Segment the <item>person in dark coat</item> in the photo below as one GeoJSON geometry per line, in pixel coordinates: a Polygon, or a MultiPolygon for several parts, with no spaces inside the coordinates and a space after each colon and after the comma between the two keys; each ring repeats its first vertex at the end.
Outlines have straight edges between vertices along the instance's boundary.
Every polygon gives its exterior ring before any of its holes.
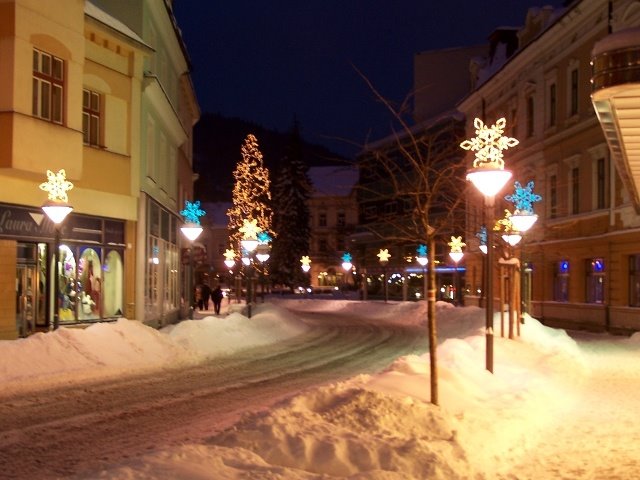
{"type": "Polygon", "coordinates": [[[211,290],[208,284],[204,283],[202,286],[202,290],[201,294],[202,298],[202,306],[200,309],[208,310],[210,296],[211,294],[211,290]]]}
{"type": "Polygon", "coordinates": [[[219,285],[213,290],[211,294],[212,300],[213,301],[215,314],[218,315],[220,314],[221,304],[224,296],[222,291],[219,285]]]}

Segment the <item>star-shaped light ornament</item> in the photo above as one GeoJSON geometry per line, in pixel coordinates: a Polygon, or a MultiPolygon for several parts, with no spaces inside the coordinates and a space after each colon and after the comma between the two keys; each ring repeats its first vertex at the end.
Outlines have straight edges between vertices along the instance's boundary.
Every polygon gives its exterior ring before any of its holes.
{"type": "Polygon", "coordinates": [[[66,180],[66,173],[63,168],[56,173],[50,170],[47,170],[47,175],[48,181],[40,184],[39,188],[47,192],[48,192],[48,198],[51,202],[62,203],[68,203],[68,196],[67,192],[75,186],[70,181],[66,180]]]}
{"type": "Polygon", "coordinates": [[[509,137],[503,135],[506,124],[505,118],[500,118],[494,125],[490,126],[485,125],[481,119],[477,118],[474,121],[476,137],[463,141],[460,145],[461,148],[475,152],[475,158],[473,164],[473,168],[493,168],[504,169],[503,150],[516,146],[519,142],[517,139],[509,137]]]}
{"type": "Polygon", "coordinates": [[[416,250],[418,257],[427,257],[427,246],[423,244],[420,244],[417,248],[416,250]]]}
{"type": "Polygon", "coordinates": [[[458,236],[458,237],[451,236],[451,240],[448,244],[450,247],[450,251],[453,253],[462,253],[462,247],[465,247],[466,245],[462,240],[462,236],[458,236]]]}
{"type": "Polygon", "coordinates": [[[352,262],[352,256],[350,253],[346,252],[345,252],[342,257],[342,261],[345,262],[349,263],[352,262]]]}
{"type": "Polygon", "coordinates": [[[183,217],[185,222],[191,224],[200,225],[200,217],[205,216],[206,212],[200,208],[200,201],[191,202],[187,200],[185,202],[185,207],[180,213],[183,217]]]}
{"type": "Polygon", "coordinates": [[[226,249],[224,255],[225,259],[227,260],[234,261],[236,257],[236,252],[232,249],[226,249]]]}
{"type": "Polygon", "coordinates": [[[389,259],[391,256],[388,251],[388,249],[380,249],[379,253],[377,255],[379,259],[380,263],[384,264],[388,263],[389,259]]]}
{"type": "Polygon", "coordinates": [[[496,221],[493,230],[496,231],[501,231],[506,233],[510,233],[515,230],[511,220],[512,214],[509,210],[505,209],[505,213],[503,218],[496,221]]]}
{"type": "Polygon", "coordinates": [[[243,226],[238,229],[243,234],[243,238],[245,239],[258,240],[258,234],[263,230],[257,226],[257,220],[255,219],[249,221],[245,219],[243,222],[243,226]]]}

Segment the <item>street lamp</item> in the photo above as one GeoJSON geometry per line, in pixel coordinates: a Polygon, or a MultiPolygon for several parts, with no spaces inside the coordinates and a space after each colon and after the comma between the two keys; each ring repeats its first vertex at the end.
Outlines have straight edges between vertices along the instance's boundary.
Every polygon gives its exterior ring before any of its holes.
{"type": "Polygon", "coordinates": [[[191,244],[189,252],[189,263],[190,271],[187,282],[187,291],[192,299],[189,312],[189,318],[193,318],[193,314],[195,299],[195,272],[194,257],[193,253],[195,240],[199,237],[203,230],[200,221],[200,217],[204,216],[206,212],[200,208],[200,201],[191,202],[185,199],[185,207],[180,213],[183,217],[185,224],[180,228],[183,235],[189,240],[191,244]]]}
{"type": "Polygon", "coordinates": [[[253,288],[253,268],[252,257],[259,243],[258,239],[258,235],[261,231],[260,227],[257,226],[257,220],[254,219],[250,221],[245,219],[242,227],[238,230],[244,235],[241,241],[241,245],[247,256],[243,255],[242,261],[248,269],[247,284],[247,306],[248,318],[251,318],[252,314],[253,288]]]}
{"type": "Polygon", "coordinates": [[[48,192],[48,200],[42,207],[43,211],[54,224],[55,233],[54,236],[54,282],[53,286],[54,292],[53,323],[53,330],[59,329],[59,309],[60,307],[59,294],[60,285],[59,284],[60,268],[59,263],[60,231],[61,225],[68,215],[73,209],[68,203],[68,196],[67,192],[73,188],[73,184],[66,180],[66,173],[64,169],[60,169],[57,173],[47,170],[47,182],[41,183],[39,187],[42,190],[48,192]]]}
{"type": "Polygon", "coordinates": [[[462,241],[462,236],[457,237],[451,236],[451,240],[448,244],[450,247],[449,257],[454,261],[455,267],[454,281],[455,295],[454,304],[458,305],[459,292],[458,267],[458,263],[462,258],[464,254],[461,248],[467,245],[462,241]]]}
{"type": "MultiPolygon", "coordinates": [[[[514,227],[521,232],[525,233],[534,225],[538,218],[533,209],[533,204],[543,199],[541,195],[533,193],[534,181],[529,181],[524,188],[517,180],[514,184],[514,193],[509,195],[505,196],[505,200],[512,202],[515,207],[514,213],[511,217],[511,221],[514,227]]],[[[528,286],[526,291],[521,278],[520,292],[522,301],[522,313],[529,310],[530,304],[530,279],[528,276],[524,276],[528,286]]],[[[523,257],[521,260],[522,267],[526,266],[523,257]]],[[[524,255],[524,248],[521,246],[521,257],[524,255]]],[[[525,268],[523,271],[525,274],[531,270],[525,268]]],[[[525,317],[521,316],[521,322],[523,322],[525,317]]]]}
{"type": "Polygon", "coordinates": [[[302,256],[300,260],[301,264],[301,267],[304,273],[308,273],[311,267],[310,265],[311,263],[309,256],[302,256]]]}
{"type": "Polygon", "coordinates": [[[347,275],[351,270],[353,266],[352,261],[352,256],[349,252],[345,252],[342,257],[342,267],[345,271],[345,279],[343,283],[343,288],[346,292],[347,279],[347,275]]]}
{"type": "Polygon", "coordinates": [[[256,250],[256,259],[260,262],[261,266],[260,271],[261,293],[261,300],[264,304],[265,278],[265,270],[266,268],[265,263],[270,257],[270,243],[272,239],[268,233],[263,231],[258,234],[258,244],[256,250]]]}
{"type": "MultiPolygon", "coordinates": [[[[459,144],[462,149],[476,152],[473,167],[467,174],[467,178],[482,194],[485,199],[485,206],[488,220],[493,217],[494,200],[495,196],[504,186],[511,177],[511,172],[504,169],[503,150],[516,146],[519,142],[514,138],[507,137],[503,135],[507,120],[501,118],[491,127],[486,126],[481,119],[475,118],[474,123],[476,136],[459,144]]],[[[485,324],[486,344],[486,369],[493,373],[493,271],[493,249],[491,235],[487,235],[487,299],[485,324]]]]}
{"type": "Polygon", "coordinates": [[[377,255],[380,263],[383,269],[384,291],[384,301],[387,302],[388,300],[388,289],[387,280],[386,267],[388,263],[389,259],[391,255],[389,254],[388,249],[381,249],[377,255]]]}
{"type": "Polygon", "coordinates": [[[421,243],[416,250],[417,255],[416,258],[417,262],[423,267],[423,297],[426,302],[427,299],[428,288],[427,267],[428,261],[427,246],[421,243]]]}

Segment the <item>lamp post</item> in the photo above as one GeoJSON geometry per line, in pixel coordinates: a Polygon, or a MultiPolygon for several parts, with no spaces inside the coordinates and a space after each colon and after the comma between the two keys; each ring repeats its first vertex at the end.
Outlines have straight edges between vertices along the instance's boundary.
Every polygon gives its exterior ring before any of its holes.
{"type": "Polygon", "coordinates": [[[245,219],[242,227],[238,230],[244,235],[241,241],[241,245],[247,256],[243,256],[243,262],[247,267],[248,271],[247,282],[247,306],[248,318],[251,318],[252,314],[253,292],[253,277],[254,273],[253,268],[253,255],[259,244],[258,235],[261,231],[260,227],[257,226],[257,220],[254,219],[250,221],[245,219]]]}
{"type": "Polygon", "coordinates": [[[427,269],[428,260],[427,251],[427,246],[421,243],[416,250],[417,254],[416,259],[419,264],[423,267],[423,297],[426,302],[427,299],[428,286],[427,269]]]}
{"type": "Polygon", "coordinates": [[[200,201],[192,202],[185,200],[185,207],[180,213],[183,217],[185,223],[181,228],[181,232],[190,241],[189,262],[190,272],[188,276],[187,285],[187,290],[191,299],[189,313],[189,318],[192,319],[193,315],[195,299],[195,270],[194,257],[193,253],[195,240],[199,237],[203,230],[200,221],[200,217],[205,215],[206,212],[200,208],[200,201]]]}
{"type": "Polygon", "coordinates": [[[457,237],[451,236],[451,240],[448,244],[450,247],[449,257],[453,260],[455,265],[454,276],[454,285],[455,293],[454,304],[458,305],[459,290],[458,267],[458,263],[462,258],[464,254],[461,248],[467,245],[462,241],[462,236],[457,237]]]}
{"type": "MultiPolygon", "coordinates": [[[[233,269],[235,265],[235,261],[236,255],[235,251],[230,248],[225,250],[224,256],[225,258],[224,262],[228,270],[229,270],[228,275],[228,281],[227,281],[229,288],[231,288],[233,277],[233,269]]],[[[227,301],[230,303],[231,299],[230,293],[227,301]]],[[[236,297],[238,293],[236,289],[236,297]]]]}
{"type": "Polygon", "coordinates": [[[345,252],[342,257],[342,267],[345,271],[345,279],[343,283],[343,292],[346,296],[347,275],[351,270],[353,266],[352,261],[352,257],[350,253],[346,252],[345,252]]]}
{"type": "Polygon", "coordinates": [[[47,170],[47,182],[41,183],[39,187],[40,189],[48,192],[48,200],[41,208],[47,216],[54,224],[55,231],[54,236],[54,280],[53,284],[54,294],[53,319],[53,330],[59,329],[59,311],[60,307],[59,292],[60,287],[59,283],[60,269],[59,263],[60,231],[62,223],[68,215],[73,209],[68,203],[68,196],[67,192],[73,188],[73,184],[66,180],[66,173],[64,169],[60,169],[57,173],[47,170]]]}
{"type": "MultiPolygon", "coordinates": [[[[492,219],[495,195],[500,191],[511,177],[511,172],[504,169],[503,150],[513,147],[519,143],[517,139],[503,136],[506,121],[503,117],[490,127],[486,126],[481,119],[475,118],[474,123],[476,136],[470,140],[466,140],[460,144],[461,148],[476,152],[472,170],[468,170],[467,177],[485,198],[485,206],[488,220],[492,219]]],[[[487,235],[487,299],[485,325],[486,347],[486,369],[493,373],[493,270],[493,248],[491,235],[487,235]]]]}
{"type": "Polygon", "coordinates": [[[267,262],[270,257],[270,243],[272,239],[268,233],[263,231],[258,234],[258,245],[256,249],[256,255],[255,255],[261,266],[260,271],[261,293],[261,302],[264,303],[265,285],[265,272],[266,266],[265,262],[267,262]]]}
{"type": "MultiPolygon", "coordinates": [[[[541,195],[533,193],[534,181],[529,181],[524,188],[517,180],[514,184],[515,191],[512,194],[505,196],[505,200],[512,202],[515,207],[514,213],[511,217],[511,221],[514,227],[519,231],[525,233],[534,225],[538,218],[533,209],[533,204],[543,199],[541,195]]],[[[529,310],[530,294],[528,290],[524,291],[522,280],[520,288],[522,305],[522,313],[529,310]]],[[[521,257],[525,255],[523,246],[521,249],[521,257]]],[[[520,259],[523,267],[526,265],[523,258],[520,259]]],[[[525,268],[524,273],[532,271],[525,268]]],[[[528,276],[526,276],[528,286],[529,282],[528,276]]],[[[522,316],[520,320],[522,323],[524,317],[522,316]]]]}
{"type": "Polygon", "coordinates": [[[391,255],[389,254],[388,249],[381,249],[377,255],[379,259],[380,264],[383,269],[384,291],[384,298],[385,304],[388,300],[388,284],[387,280],[386,267],[388,263],[389,259],[391,255]]]}

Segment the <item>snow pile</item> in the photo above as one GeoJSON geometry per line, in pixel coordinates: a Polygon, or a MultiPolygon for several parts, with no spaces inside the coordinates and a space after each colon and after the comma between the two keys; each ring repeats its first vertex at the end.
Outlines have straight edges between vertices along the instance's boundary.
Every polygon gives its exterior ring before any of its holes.
{"type": "Polygon", "coordinates": [[[210,317],[200,320],[185,321],[159,331],[136,321],[121,319],[114,323],[97,323],[85,328],[62,328],[50,333],[38,333],[27,338],[10,341],[0,341],[0,379],[7,393],[15,391],[39,388],[47,384],[95,380],[108,377],[139,373],[144,370],[178,367],[197,363],[211,357],[231,354],[242,349],[274,343],[303,333],[308,328],[284,309],[272,306],[259,306],[251,320],[236,311],[223,318],[210,317]]]}
{"type": "MultiPolygon", "coordinates": [[[[567,465],[567,478],[589,465],[589,472],[603,473],[597,468],[612,468],[611,455],[604,451],[601,461],[593,463],[589,453],[608,438],[622,438],[631,427],[628,408],[619,414],[596,397],[595,404],[585,402],[586,382],[591,376],[604,385],[600,396],[619,390],[623,405],[635,405],[636,384],[639,361],[616,367],[622,358],[636,358],[640,347],[640,337],[590,342],[588,336],[578,344],[563,331],[545,327],[534,318],[526,317],[519,338],[509,340],[500,336],[500,316],[494,316],[495,346],[494,375],[485,370],[484,310],[471,307],[457,308],[438,303],[438,337],[439,407],[430,403],[429,354],[404,356],[377,375],[359,375],[349,380],[306,391],[263,412],[249,412],[231,428],[220,432],[213,426],[207,443],[169,447],[119,464],[85,478],[122,479],[312,479],[347,478],[354,480],[506,478],[542,478],[540,472],[562,472],[567,465]],[[552,436],[558,434],[586,458],[575,454],[559,457],[552,436]],[[604,417],[590,425],[591,418],[604,407],[604,417]],[[604,433],[591,440],[599,424],[604,433]],[[599,349],[612,350],[602,357],[599,349]]],[[[77,372],[99,376],[126,369],[167,368],[278,341],[306,332],[307,326],[284,308],[286,301],[261,305],[251,320],[234,311],[228,317],[186,321],[159,332],[133,321],[96,325],[84,330],[67,329],[22,340],[0,342],[0,380],[9,389],[20,381],[66,373],[74,379],[77,372]]],[[[303,300],[289,300],[297,311],[313,313],[325,309],[338,317],[371,318],[389,322],[416,325],[425,324],[425,302],[397,303],[303,300]]],[[[635,458],[638,442],[628,441],[624,455],[635,458]]]]}

